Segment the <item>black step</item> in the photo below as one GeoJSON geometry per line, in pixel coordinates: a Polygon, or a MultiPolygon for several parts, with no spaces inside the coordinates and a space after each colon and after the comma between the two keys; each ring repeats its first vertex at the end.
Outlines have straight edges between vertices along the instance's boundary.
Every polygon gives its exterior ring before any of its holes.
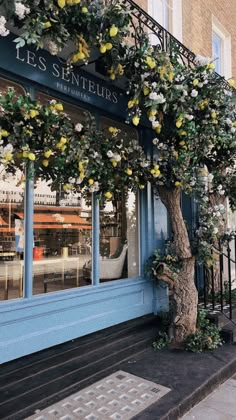
{"type": "Polygon", "coordinates": [[[102,331],[63,345],[54,347],[54,354],[50,349],[14,362],[3,365],[0,377],[0,418],[10,420],[21,420],[34,413],[35,409],[41,409],[83,388],[115,371],[117,364],[134,356],[148,347],[157,333],[157,318],[149,316],[114,327],[102,331]]]}
{"type": "Polygon", "coordinates": [[[223,338],[226,343],[232,343],[236,342],[236,319],[232,319],[234,320],[228,322],[222,329],[221,333],[223,338]]]}

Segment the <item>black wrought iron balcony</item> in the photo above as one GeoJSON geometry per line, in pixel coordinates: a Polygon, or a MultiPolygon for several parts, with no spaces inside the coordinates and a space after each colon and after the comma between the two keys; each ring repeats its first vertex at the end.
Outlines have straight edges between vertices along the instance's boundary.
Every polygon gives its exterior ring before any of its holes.
{"type": "MultiPolygon", "coordinates": [[[[160,49],[160,51],[170,52],[174,50],[177,51],[180,58],[185,64],[189,66],[197,64],[197,56],[162,26],[145,11],[132,0],[122,0],[122,3],[126,5],[131,11],[133,18],[133,26],[138,37],[139,33],[147,32],[150,36],[156,37],[155,42],[156,46],[160,49]]],[[[225,78],[221,76],[215,72],[215,76],[219,81],[225,89],[229,89],[233,91],[233,94],[236,98],[236,89],[229,85],[225,78]]]]}

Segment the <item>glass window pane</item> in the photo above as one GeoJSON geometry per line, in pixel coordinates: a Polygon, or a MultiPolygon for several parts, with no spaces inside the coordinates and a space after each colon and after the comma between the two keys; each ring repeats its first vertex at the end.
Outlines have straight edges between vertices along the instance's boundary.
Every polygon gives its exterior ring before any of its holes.
{"type": "MultiPolygon", "coordinates": [[[[139,274],[139,242],[138,219],[138,200],[134,193],[129,192],[127,196],[125,195],[106,204],[106,206],[100,210],[100,278],[101,282],[124,278],[137,277],[139,274]]],[[[101,129],[107,129],[110,125],[120,129],[119,135],[127,142],[131,139],[138,139],[137,131],[132,127],[104,118],[101,118],[101,129]]]]}
{"type": "MultiPolygon", "coordinates": [[[[23,272],[24,228],[23,221],[19,223],[17,215],[18,211],[23,211],[24,205],[24,188],[23,175],[19,170],[14,176],[6,173],[2,165],[0,165],[0,301],[8,299],[14,299],[22,296],[23,292],[23,272]]],[[[12,81],[0,78],[0,92],[3,93],[7,91],[8,87],[14,87],[18,95],[25,93],[23,88],[12,81]]]]}
{"type": "MultiPolygon", "coordinates": [[[[35,185],[34,204],[34,239],[33,262],[33,294],[47,293],[72,288],[79,287],[91,284],[90,279],[86,277],[84,267],[91,259],[91,238],[92,234],[91,215],[91,207],[86,205],[85,201],[81,198],[80,194],[71,192],[67,193],[61,188],[57,191],[51,191],[50,184],[44,181],[38,180],[35,185]]],[[[65,112],[76,122],[81,122],[84,118],[83,110],[69,104],[63,103],[65,112]]],[[[48,96],[40,93],[36,98],[43,103],[47,103],[54,98],[48,96]]]]}
{"type": "Polygon", "coordinates": [[[222,72],[222,40],[217,34],[213,32],[212,41],[213,53],[213,57],[215,64],[215,69],[217,73],[221,74],[222,72]]]}

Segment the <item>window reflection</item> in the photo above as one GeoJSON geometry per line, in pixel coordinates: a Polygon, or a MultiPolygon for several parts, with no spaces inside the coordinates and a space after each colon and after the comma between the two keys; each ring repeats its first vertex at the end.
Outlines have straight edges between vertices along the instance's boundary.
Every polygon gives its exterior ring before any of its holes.
{"type": "MultiPolygon", "coordinates": [[[[137,198],[134,193],[129,192],[127,196],[123,195],[106,204],[105,209],[101,209],[100,216],[100,278],[102,282],[122,278],[129,278],[139,276],[139,243],[138,220],[138,211],[137,198]]],[[[133,128],[106,118],[101,118],[101,128],[106,130],[110,126],[114,126],[120,130],[118,135],[123,139],[125,143],[133,139],[138,141],[137,131],[133,128]]]]}
{"type": "MultiPolygon", "coordinates": [[[[52,191],[49,183],[39,180],[35,183],[34,202],[34,239],[33,262],[33,294],[47,293],[70,288],[79,287],[90,284],[83,276],[83,265],[89,260],[91,260],[91,237],[92,233],[91,220],[91,208],[86,205],[80,194],[71,192],[67,193],[61,188],[56,191],[52,191]]],[[[63,103],[64,110],[75,123],[83,121],[85,117],[84,110],[67,103],[63,103]]],[[[44,104],[48,104],[53,98],[42,93],[38,93],[35,98],[44,104]]]]}
{"type": "MultiPolygon", "coordinates": [[[[0,164],[0,300],[13,299],[22,297],[23,291],[23,285],[22,281],[23,275],[23,259],[24,237],[24,229],[23,224],[18,222],[17,211],[23,211],[24,189],[23,175],[19,170],[14,176],[6,173],[3,166],[0,164]]],[[[11,81],[0,77],[0,93],[6,92],[9,87],[13,87],[18,95],[25,94],[24,88],[11,81]]]]}

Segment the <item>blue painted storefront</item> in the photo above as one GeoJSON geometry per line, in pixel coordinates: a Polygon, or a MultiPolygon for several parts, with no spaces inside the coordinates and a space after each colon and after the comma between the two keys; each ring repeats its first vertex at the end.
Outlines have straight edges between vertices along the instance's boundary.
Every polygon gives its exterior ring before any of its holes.
{"type": "MultiPolygon", "coordinates": [[[[139,200],[140,254],[141,276],[137,278],[119,280],[107,283],[99,284],[99,208],[95,197],[93,197],[93,286],[78,288],[36,296],[32,296],[32,260],[33,224],[32,220],[33,202],[33,181],[27,181],[25,206],[26,222],[26,242],[25,256],[26,266],[24,283],[24,298],[0,302],[0,363],[11,360],[128,320],[161,310],[167,299],[167,289],[157,289],[150,280],[145,278],[144,271],[144,263],[156,247],[161,247],[168,236],[168,227],[166,211],[162,203],[154,198],[150,188],[140,194],[139,200]]],[[[120,89],[92,74],[76,68],[70,77],[66,72],[66,65],[56,57],[53,57],[45,51],[35,51],[28,48],[24,48],[17,51],[11,37],[0,39],[0,76],[18,83],[33,96],[37,90],[90,110],[96,115],[108,116],[119,121],[125,121],[127,106],[127,100],[120,89]]],[[[140,140],[148,143],[149,131],[146,127],[140,127],[140,140]]]]}

